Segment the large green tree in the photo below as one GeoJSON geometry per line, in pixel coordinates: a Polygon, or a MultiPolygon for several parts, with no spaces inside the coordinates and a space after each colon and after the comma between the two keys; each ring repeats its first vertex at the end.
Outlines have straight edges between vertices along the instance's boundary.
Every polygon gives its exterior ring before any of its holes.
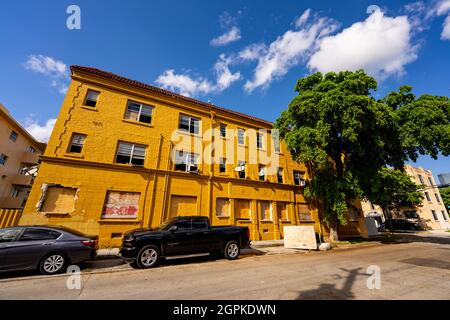
{"type": "Polygon", "coordinates": [[[440,193],[444,204],[445,205],[447,210],[450,208],[450,187],[446,187],[439,190],[440,193]]]}
{"type": "MultiPolygon", "coordinates": [[[[389,177],[381,171],[389,167],[400,170],[407,159],[416,160],[420,154],[428,154],[436,158],[440,152],[446,155],[450,154],[450,100],[446,97],[423,96],[418,99],[412,94],[410,87],[401,87],[399,92],[389,94],[385,99],[377,100],[372,97],[372,92],[377,89],[377,81],[362,71],[348,72],[336,73],[317,73],[298,80],[295,90],[299,93],[277,120],[275,127],[279,129],[281,137],[284,138],[294,159],[305,164],[311,173],[312,179],[304,191],[306,195],[316,199],[323,218],[330,228],[330,241],[336,241],[338,225],[346,223],[345,214],[355,198],[369,199],[374,203],[381,202],[374,191],[374,185],[389,177]],[[420,129],[427,125],[425,132],[420,129]]],[[[390,195],[389,203],[396,203],[395,195],[385,192],[385,196],[390,195]]],[[[403,181],[396,172],[395,184],[403,181]]]]}

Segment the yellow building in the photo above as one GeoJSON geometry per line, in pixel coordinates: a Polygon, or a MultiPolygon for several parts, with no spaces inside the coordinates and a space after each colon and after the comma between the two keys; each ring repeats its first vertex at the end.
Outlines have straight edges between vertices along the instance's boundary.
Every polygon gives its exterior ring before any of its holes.
{"type": "Polygon", "coordinates": [[[45,144],[38,142],[11,116],[9,112],[4,106],[0,104],[0,209],[18,209],[23,208],[29,193],[37,169],[39,158],[39,154],[43,153],[45,149],[45,144]]]}
{"type": "MultiPolygon", "coordinates": [[[[91,234],[98,234],[101,247],[118,246],[124,231],[136,228],[157,226],[168,218],[179,215],[208,215],[213,225],[231,225],[248,226],[253,240],[282,239],[284,226],[297,225],[313,225],[317,233],[323,234],[317,211],[303,196],[303,186],[307,175],[306,168],[292,160],[284,144],[279,142],[270,122],[189,98],[161,89],[93,68],[74,66],[72,70],[72,80],[42,161],[41,167],[23,214],[20,224],[61,224],[91,234]]],[[[353,223],[347,230],[359,234],[358,223],[353,223]]]]}

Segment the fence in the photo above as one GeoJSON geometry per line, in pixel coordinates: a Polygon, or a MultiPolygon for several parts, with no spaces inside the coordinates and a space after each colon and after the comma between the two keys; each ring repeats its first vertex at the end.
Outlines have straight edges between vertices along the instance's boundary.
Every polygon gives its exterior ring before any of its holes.
{"type": "Polygon", "coordinates": [[[22,214],[22,210],[20,209],[0,209],[0,228],[4,228],[18,225],[20,218],[22,214]]]}

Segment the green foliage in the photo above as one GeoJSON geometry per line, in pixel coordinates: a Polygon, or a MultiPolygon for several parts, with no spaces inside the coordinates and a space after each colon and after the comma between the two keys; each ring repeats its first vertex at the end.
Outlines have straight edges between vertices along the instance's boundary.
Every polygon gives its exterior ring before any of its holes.
{"type": "Polygon", "coordinates": [[[361,70],[356,72],[318,73],[298,80],[295,90],[299,93],[281,114],[275,125],[280,131],[281,137],[285,140],[294,160],[305,164],[311,173],[312,179],[304,191],[307,196],[316,198],[326,221],[345,223],[344,213],[355,198],[364,198],[386,207],[420,203],[421,198],[416,185],[400,170],[408,159],[416,160],[418,155],[425,154],[437,157],[440,152],[445,155],[450,154],[450,98],[425,95],[417,99],[411,92],[412,88],[404,85],[398,92],[391,93],[385,98],[377,101],[370,94],[377,89],[377,82],[361,70]]]}
{"type": "Polygon", "coordinates": [[[367,191],[366,196],[372,203],[376,203],[384,209],[393,209],[399,207],[412,207],[422,204],[423,196],[422,192],[418,191],[422,186],[418,186],[404,171],[387,168],[382,168],[377,175],[369,179],[370,183],[367,187],[367,191]]]}
{"type": "Polygon", "coordinates": [[[440,194],[444,204],[448,210],[449,206],[450,208],[450,187],[446,187],[439,190],[440,194]]]}

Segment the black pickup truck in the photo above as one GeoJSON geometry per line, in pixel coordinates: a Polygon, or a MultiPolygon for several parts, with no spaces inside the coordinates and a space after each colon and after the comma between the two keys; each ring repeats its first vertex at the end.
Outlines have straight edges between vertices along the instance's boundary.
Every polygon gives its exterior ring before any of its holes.
{"type": "Polygon", "coordinates": [[[222,254],[228,259],[233,260],[238,258],[241,248],[249,247],[249,229],[246,227],[234,227],[230,226],[222,227],[211,227],[207,217],[194,216],[190,217],[179,217],[171,219],[167,221],[155,229],[139,229],[130,231],[125,234],[122,240],[122,245],[120,251],[121,256],[134,267],[141,269],[155,267],[161,258],[172,258],[210,254],[222,254]]]}

